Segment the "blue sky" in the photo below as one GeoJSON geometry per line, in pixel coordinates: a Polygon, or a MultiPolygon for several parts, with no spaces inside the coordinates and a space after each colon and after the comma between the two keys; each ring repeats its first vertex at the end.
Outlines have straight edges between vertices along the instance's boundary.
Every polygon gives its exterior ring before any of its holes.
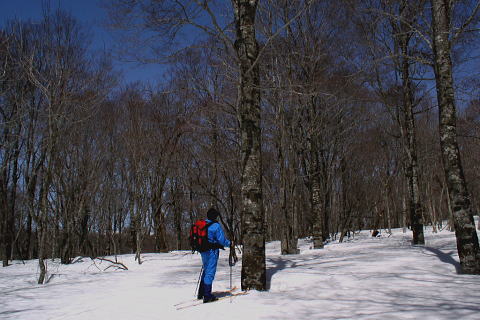
{"type": "MultiPolygon", "coordinates": [[[[107,16],[105,9],[101,7],[101,3],[109,0],[0,0],[0,28],[8,19],[18,18],[24,20],[28,19],[37,20],[41,18],[42,14],[42,3],[49,2],[52,10],[60,8],[69,12],[80,21],[82,25],[94,35],[92,42],[92,49],[102,50],[104,48],[109,49],[113,47],[114,41],[104,26],[107,16]]],[[[141,81],[149,81],[153,83],[163,78],[166,67],[159,65],[139,65],[136,63],[129,63],[121,61],[116,61],[115,65],[117,69],[123,72],[126,82],[141,81]]],[[[466,75],[478,74],[479,58],[460,67],[457,73],[457,79],[460,80],[466,75]]],[[[457,97],[463,97],[462,92],[457,92],[457,97]]],[[[474,52],[478,53],[478,49],[474,52]]]]}
{"type": "MultiPolygon", "coordinates": [[[[71,13],[74,17],[78,19],[85,28],[93,33],[92,46],[93,50],[106,48],[109,49],[113,47],[114,42],[108,31],[103,26],[107,18],[106,12],[100,5],[103,0],[52,0],[48,1],[42,0],[0,0],[0,26],[3,26],[7,20],[17,18],[23,20],[31,19],[36,20],[40,19],[42,15],[42,3],[46,2],[50,2],[52,11],[58,8],[65,10],[71,13]]],[[[142,81],[149,81],[154,82],[162,77],[162,71],[165,67],[156,65],[140,66],[135,63],[129,63],[117,61],[115,63],[116,68],[122,71],[125,77],[125,82],[142,81]]]]}

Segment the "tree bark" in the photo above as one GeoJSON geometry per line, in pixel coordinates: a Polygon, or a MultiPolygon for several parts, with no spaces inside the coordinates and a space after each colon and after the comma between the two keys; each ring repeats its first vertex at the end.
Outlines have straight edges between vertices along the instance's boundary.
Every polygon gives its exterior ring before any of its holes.
{"type": "MultiPolygon", "coordinates": [[[[285,164],[284,153],[284,146],[283,137],[284,133],[281,133],[280,144],[278,150],[279,154],[280,172],[280,185],[281,209],[283,217],[283,223],[281,243],[281,255],[295,254],[299,254],[298,245],[298,239],[296,235],[294,222],[295,216],[294,212],[295,206],[288,206],[288,194],[293,196],[293,192],[289,192],[291,188],[287,186],[287,177],[288,171],[285,164]]],[[[290,201],[294,202],[295,200],[291,196],[290,201]]],[[[285,130],[284,126],[282,125],[281,131],[285,130]]]]}
{"type": "Polygon", "coordinates": [[[255,19],[258,0],[232,0],[234,11],[236,30],[235,50],[239,60],[240,78],[238,97],[239,102],[238,113],[240,125],[242,173],[241,179],[242,223],[243,257],[241,277],[241,284],[242,290],[254,289],[259,290],[266,290],[265,232],[264,227],[264,214],[262,186],[261,138],[260,115],[259,66],[257,62],[258,54],[258,46],[255,31],[255,19]]]}
{"type": "MultiPolygon", "coordinates": [[[[166,178],[166,173],[158,173],[159,177],[158,184],[151,188],[158,188],[156,191],[151,203],[151,209],[154,213],[154,221],[155,243],[155,252],[168,252],[168,247],[166,237],[165,221],[163,212],[162,211],[162,196],[164,189],[166,178]]],[[[159,163],[157,170],[159,170],[160,165],[159,163]]]]}
{"type": "Polygon", "coordinates": [[[439,119],[440,143],[443,163],[454,224],[458,251],[461,267],[461,272],[467,274],[480,274],[480,255],[479,244],[474,222],[470,199],[465,179],[457,141],[456,118],[456,112],[452,71],[450,32],[450,19],[452,12],[449,0],[431,0],[432,8],[432,13],[434,56],[434,68],[436,81],[437,97],[439,109],[439,119]]]}
{"type": "MultiPolygon", "coordinates": [[[[410,220],[413,233],[413,238],[412,243],[415,245],[423,245],[425,242],[424,238],[423,225],[419,192],[418,172],[417,145],[414,111],[414,100],[413,91],[410,74],[410,60],[405,57],[409,56],[409,44],[411,37],[411,25],[405,22],[406,17],[400,22],[400,46],[402,53],[401,64],[401,68],[403,91],[403,102],[405,117],[405,131],[404,138],[406,143],[407,163],[407,168],[406,172],[408,192],[410,220]]],[[[407,10],[407,4],[403,0],[401,11],[401,15],[409,14],[409,10],[407,10]]]]}
{"type": "Polygon", "coordinates": [[[8,214],[6,197],[4,195],[8,194],[2,187],[4,183],[0,183],[1,192],[2,194],[0,197],[0,234],[1,232],[0,241],[0,254],[2,258],[3,263],[3,267],[8,267],[7,241],[8,237],[7,238],[8,231],[6,230],[7,226],[7,216],[8,214]]]}
{"type": "Polygon", "coordinates": [[[176,233],[176,250],[182,250],[182,214],[178,197],[178,181],[174,181],[176,182],[172,182],[172,186],[171,191],[173,199],[172,207],[174,218],[174,225],[176,233]]]}
{"type": "Polygon", "coordinates": [[[47,270],[45,259],[46,246],[47,224],[47,192],[49,184],[49,176],[47,172],[47,176],[44,181],[42,181],[41,189],[39,193],[39,199],[40,205],[38,217],[37,222],[39,227],[37,228],[38,232],[38,252],[39,260],[38,258],[39,267],[40,271],[38,280],[38,284],[44,284],[47,270]]]}
{"type": "Polygon", "coordinates": [[[324,215],[322,211],[320,178],[319,175],[312,170],[310,174],[312,175],[310,184],[311,192],[311,202],[312,210],[314,218],[313,231],[313,243],[314,249],[320,249],[324,248],[324,237],[323,233],[324,227],[324,215]]]}
{"type": "Polygon", "coordinates": [[[168,248],[167,244],[166,237],[165,223],[163,213],[161,209],[161,205],[158,205],[158,206],[155,212],[154,218],[154,222],[155,226],[154,225],[155,235],[155,251],[158,252],[168,252],[168,248]]]}
{"type": "MultiPolygon", "coordinates": [[[[323,232],[322,236],[324,242],[328,240],[330,237],[331,230],[330,229],[330,218],[332,214],[332,210],[330,184],[330,180],[329,175],[326,171],[326,173],[324,176],[323,191],[323,202],[322,211],[324,216],[323,219],[323,232]]],[[[325,171],[330,170],[325,167],[325,171]]]]}
{"type": "Polygon", "coordinates": [[[322,189],[320,177],[320,168],[315,137],[311,136],[307,138],[309,151],[310,154],[309,171],[308,175],[309,179],[310,196],[312,215],[314,220],[313,225],[313,245],[314,249],[320,249],[324,248],[324,241],[326,238],[324,234],[325,215],[324,215],[322,203],[322,189]]]}
{"type": "Polygon", "coordinates": [[[45,255],[46,235],[46,227],[44,226],[45,227],[38,228],[39,240],[39,267],[40,271],[38,280],[38,284],[44,284],[47,270],[45,259],[45,255]]]}

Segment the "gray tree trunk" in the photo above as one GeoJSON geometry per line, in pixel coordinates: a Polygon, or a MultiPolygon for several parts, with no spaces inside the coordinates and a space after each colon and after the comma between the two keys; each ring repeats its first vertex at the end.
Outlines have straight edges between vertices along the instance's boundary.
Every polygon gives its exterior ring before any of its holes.
{"type": "Polygon", "coordinates": [[[258,0],[232,0],[234,11],[236,30],[235,50],[240,63],[240,82],[238,96],[239,101],[238,112],[240,125],[242,170],[241,183],[243,256],[241,278],[241,284],[242,290],[254,289],[259,290],[266,290],[265,234],[264,229],[264,214],[262,186],[261,139],[260,116],[259,66],[257,62],[258,54],[258,46],[255,31],[255,19],[258,0]]]}
{"type": "MultiPolygon", "coordinates": [[[[298,245],[298,238],[295,231],[295,205],[288,206],[288,194],[293,195],[293,192],[289,192],[290,189],[287,182],[288,171],[285,165],[285,160],[283,155],[284,149],[283,133],[281,133],[282,137],[280,140],[279,154],[280,172],[281,186],[280,190],[281,204],[281,210],[283,214],[283,226],[281,242],[281,255],[295,254],[299,254],[298,245]]],[[[295,200],[291,196],[290,201],[294,202],[295,200]]],[[[284,131],[284,126],[280,129],[284,131]]]]}
{"type": "Polygon", "coordinates": [[[164,217],[162,210],[162,196],[166,179],[166,175],[164,172],[159,180],[158,185],[154,187],[160,188],[156,192],[151,204],[151,208],[154,213],[154,220],[155,242],[155,252],[168,252],[167,238],[164,217]]]}
{"type": "Polygon", "coordinates": [[[154,219],[155,241],[155,252],[168,252],[168,248],[167,244],[166,237],[165,223],[162,211],[161,212],[161,207],[159,204],[155,212],[154,219]]]}
{"type": "Polygon", "coordinates": [[[142,264],[141,256],[142,244],[142,222],[141,213],[140,213],[138,208],[133,209],[133,205],[131,206],[132,212],[131,210],[132,218],[132,223],[131,227],[133,232],[132,236],[132,240],[135,247],[135,261],[137,261],[139,265],[142,264]]]}
{"type": "Polygon", "coordinates": [[[437,97],[439,109],[439,116],[440,144],[448,191],[453,218],[461,267],[461,272],[467,274],[480,274],[480,255],[479,244],[474,222],[469,193],[466,184],[457,141],[456,122],[456,112],[452,71],[450,33],[450,19],[452,12],[449,0],[431,0],[432,8],[432,14],[434,54],[435,63],[434,67],[436,80],[437,97]]]}
{"type": "MultiPolygon", "coordinates": [[[[407,181],[410,217],[413,234],[412,244],[416,245],[425,243],[424,237],[422,216],[419,191],[418,172],[416,129],[415,126],[415,119],[413,110],[414,106],[414,100],[413,91],[410,74],[410,60],[405,57],[409,56],[409,44],[411,37],[411,24],[404,22],[409,17],[405,17],[400,24],[400,47],[402,52],[401,67],[403,90],[403,101],[405,117],[405,133],[407,161],[407,181]]],[[[406,1],[402,2],[401,15],[404,16],[409,13],[406,1]]]]}
{"type": "Polygon", "coordinates": [[[42,181],[41,189],[39,193],[39,197],[40,205],[37,222],[38,224],[38,254],[39,258],[38,262],[40,271],[38,280],[38,284],[44,284],[46,276],[47,269],[45,261],[45,255],[46,251],[45,246],[46,246],[47,224],[47,201],[46,190],[48,189],[49,181],[48,173],[47,176],[46,181],[42,181]]]}
{"type": "Polygon", "coordinates": [[[281,255],[295,254],[299,254],[298,245],[298,238],[295,226],[295,183],[291,183],[291,177],[292,175],[289,169],[289,166],[295,167],[294,160],[288,156],[293,154],[292,146],[288,147],[287,136],[287,127],[285,121],[285,113],[283,109],[283,105],[281,105],[278,112],[279,139],[277,147],[278,151],[278,157],[280,180],[280,203],[283,220],[281,235],[281,255]]]}
{"type": "Polygon", "coordinates": [[[46,227],[36,229],[39,231],[39,244],[38,248],[39,252],[39,267],[40,271],[38,280],[38,284],[44,284],[45,282],[46,274],[47,270],[45,260],[45,256],[46,234],[46,227]]]}
{"type": "Polygon", "coordinates": [[[318,153],[316,147],[315,141],[313,141],[316,137],[310,137],[309,145],[310,153],[309,184],[311,195],[311,205],[312,215],[314,220],[313,227],[313,245],[314,249],[320,249],[324,248],[324,241],[325,237],[324,232],[325,228],[324,227],[325,222],[324,220],[325,216],[323,212],[322,199],[322,194],[321,187],[319,162],[318,157],[318,153]]]}
{"type": "Polygon", "coordinates": [[[173,202],[172,207],[174,215],[174,223],[176,234],[176,249],[178,250],[182,250],[182,223],[181,208],[178,206],[180,205],[178,199],[177,200],[178,195],[178,191],[177,189],[178,185],[178,181],[174,181],[174,187],[173,185],[171,190],[173,198],[173,202]]]}
{"type": "Polygon", "coordinates": [[[404,99],[406,132],[407,148],[407,180],[409,203],[409,209],[411,225],[413,233],[413,238],[412,243],[415,245],[420,245],[425,244],[423,228],[423,222],[421,209],[418,176],[418,166],[416,146],[416,142],[415,123],[413,109],[412,97],[410,85],[410,80],[404,80],[404,99]]]}

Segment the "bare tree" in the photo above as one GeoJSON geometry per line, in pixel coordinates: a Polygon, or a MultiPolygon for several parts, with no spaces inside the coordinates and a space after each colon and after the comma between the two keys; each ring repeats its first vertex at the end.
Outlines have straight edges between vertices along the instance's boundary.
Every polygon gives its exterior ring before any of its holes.
{"type": "Polygon", "coordinates": [[[260,123],[260,93],[259,88],[260,80],[258,58],[259,50],[256,37],[255,22],[258,0],[232,0],[234,10],[236,33],[235,48],[239,62],[240,70],[240,75],[238,99],[238,114],[240,126],[242,171],[241,187],[242,197],[242,237],[243,241],[242,274],[242,289],[266,290],[265,232],[264,227],[264,214],[262,188],[261,130],[260,123]]]}
{"type": "MultiPolygon", "coordinates": [[[[18,186],[20,178],[21,144],[21,139],[24,128],[22,120],[22,116],[26,109],[27,102],[31,95],[32,87],[24,73],[19,73],[21,68],[18,65],[18,61],[15,56],[17,54],[21,55],[30,49],[24,47],[25,43],[18,42],[13,34],[8,35],[6,34],[0,34],[0,57],[3,62],[0,68],[1,77],[0,78],[0,125],[1,135],[0,156],[1,160],[0,165],[0,231],[1,235],[0,240],[0,257],[2,257],[4,267],[8,266],[11,259],[15,243],[15,216],[17,212],[17,208],[18,186]],[[17,81],[10,81],[8,80],[17,77],[17,81]]],[[[16,29],[15,23],[10,28],[16,29]]]]}
{"type": "MultiPolygon", "coordinates": [[[[439,120],[440,142],[443,162],[452,211],[462,272],[468,274],[480,274],[480,249],[472,212],[470,196],[466,183],[457,138],[457,122],[451,54],[452,42],[459,33],[455,32],[452,38],[452,18],[454,1],[444,0],[431,0],[432,16],[434,67],[436,81],[437,97],[439,109],[439,120]]],[[[471,16],[473,20],[478,13],[480,2],[478,2],[471,16]]],[[[469,22],[468,19],[459,31],[469,22]]]]}
{"type": "Polygon", "coordinates": [[[403,110],[405,115],[404,124],[401,128],[406,127],[402,132],[405,142],[405,149],[407,157],[406,174],[407,180],[410,218],[413,234],[413,244],[424,244],[424,238],[419,186],[419,180],[416,131],[414,108],[414,91],[410,73],[412,62],[410,59],[410,43],[414,34],[411,26],[414,24],[415,14],[422,5],[421,1],[419,7],[410,1],[403,0],[399,5],[399,23],[392,22],[392,27],[394,31],[399,51],[402,80],[403,110]]]}

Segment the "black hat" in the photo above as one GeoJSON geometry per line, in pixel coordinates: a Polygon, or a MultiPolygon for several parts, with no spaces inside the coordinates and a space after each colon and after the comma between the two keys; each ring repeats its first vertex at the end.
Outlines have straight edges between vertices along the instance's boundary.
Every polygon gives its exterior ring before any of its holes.
{"type": "Polygon", "coordinates": [[[217,218],[220,214],[216,209],[212,207],[212,208],[209,209],[207,213],[207,218],[210,220],[216,220],[217,218]]]}

